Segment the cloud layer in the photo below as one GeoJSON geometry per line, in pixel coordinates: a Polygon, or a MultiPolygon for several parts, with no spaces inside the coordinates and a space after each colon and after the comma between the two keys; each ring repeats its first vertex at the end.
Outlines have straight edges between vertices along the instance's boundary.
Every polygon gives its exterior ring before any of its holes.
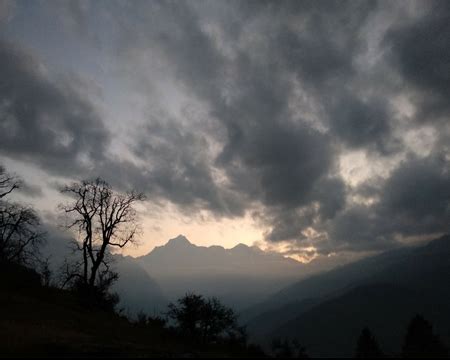
{"type": "MultiPolygon", "coordinates": [[[[0,41],[0,69],[3,81],[0,86],[0,151],[3,156],[35,164],[54,175],[72,177],[100,175],[119,186],[143,188],[153,201],[170,203],[185,213],[207,212],[216,217],[239,218],[251,213],[269,243],[288,242],[292,251],[325,254],[347,251],[359,252],[388,249],[406,238],[448,231],[450,191],[449,158],[449,65],[450,9],[446,1],[394,3],[367,1],[204,2],[136,1],[129,3],[106,1],[59,2],[59,7],[30,9],[24,1],[15,8],[16,17],[3,24],[11,38],[0,41]],[[56,24],[74,47],[83,49],[81,62],[60,73],[41,60],[43,48],[34,52],[25,46],[34,39],[15,33],[23,11],[37,12],[30,20],[38,27],[50,26],[40,22],[41,13],[57,13],[56,24]],[[124,114],[134,104],[138,119],[105,118],[102,106],[112,113],[119,107],[118,98],[124,114]],[[350,172],[344,159],[363,154],[364,162],[350,172]],[[86,79],[92,79],[102,91],[103,106],[99,105],[86,79]],[[86,58],[101,64],[100,71],[86,63],[86,58]],[[127,133],[117,132],[118,125],[127,133]]],[[[55,62],[67,67],[67,57],[55,53],[55,62]]]]}

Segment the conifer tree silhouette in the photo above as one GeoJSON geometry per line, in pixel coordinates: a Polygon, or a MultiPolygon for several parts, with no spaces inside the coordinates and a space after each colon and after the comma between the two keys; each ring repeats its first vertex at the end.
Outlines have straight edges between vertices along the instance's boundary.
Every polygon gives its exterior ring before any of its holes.
{"type": "Polygon", "coordinates": [[[417,358],[430,357],[434,358],[445,357],[448,355],[448,351],[441,341],[438,335],[433,334],[433,325],[420,315],[416,315],[411,321],[408,327],[402,350],[402,358],[417,358]]]}

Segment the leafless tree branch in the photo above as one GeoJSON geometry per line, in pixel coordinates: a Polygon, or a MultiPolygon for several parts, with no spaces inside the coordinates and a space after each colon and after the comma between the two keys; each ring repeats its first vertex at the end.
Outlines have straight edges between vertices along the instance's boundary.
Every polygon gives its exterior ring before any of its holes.
{"type": "Polygon", "coordinates": [[[81,279],[86,286],[97,286],[99,282],[112,282],[116,277],[110,268],[107,257],[112,247],[123,248],[127,245],[135,242],[140,229],[137,219],[137,214],[134,208],[136,203],[144,200],[144,194],[133,192],[122,194],[113,191],[110,185],[103,180],[99,178],[93,181],[76,182],[63,188],[62,193],[69,196],[73,199],[64,205],[60,205],[61,210],[71,219],[66,226],[68,229],[77,228],[79,235],[77,249],[82,255],[81,272],[76,272],[77,276],[72,276],[71,279],[81,279]]]}

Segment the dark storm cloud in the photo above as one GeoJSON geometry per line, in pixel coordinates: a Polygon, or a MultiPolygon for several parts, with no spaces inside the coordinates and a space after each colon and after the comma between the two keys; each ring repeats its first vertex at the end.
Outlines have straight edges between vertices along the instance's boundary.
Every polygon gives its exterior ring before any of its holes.
{"type": "Polygon", "coordinates": [[[397,242],[392,238],[392,234],[384,229],[385,225],[383,221],[393,221],[383,215],[379,217],[376,207],[361,205],[353,205],[348,208],[337,216],[326,228],[330,241],[323,244],[318,248],[319,252],[326,254],[331,252],[348,251],[375,251],[384,250],[392,247],[397,246],[397,242]]]}
{"type": "Polygon", "coordinates": [[[231,191],[217,185],[212,173],[210,160],[208,156],[209,150],[209,145],[206,139],[198,135],[193,128],[183,128],[168,117],[163,120],[155,120],[148,124],[143,131],[145,135],[138,138],[138,142],[133,147],[135,154],[146,161],[149,174],[146,176],[147,188],[151,195],[169,200],[191,211],[195,208],[199,209],[207,208],[221,215],[232,216],[243,215],[244,205],[241,198],[231,191]]]}
{"type": "Polygon", "coordinates": [[[422,15],[389,30],[384,42],[390,51],[391,61],[402,76],[410,91],[416,92],[414,100],[419,104],[417,116],[417,121],[431,121],[440,120],[447,121],[450,108],[449,98],[450,94],[450,49],[449,45],[450,31],[450,3],[446,1],[429,1],[422,4],[422,15]]]}
{"type": "MultiPolygon", "coordinates": [[[[233,60],[227,59],[218,51],[215,41],[203,31],[199,20],[189,7],[182,10],[170,11],[170,17],[182,15],[182,19],[173,22],[176,27],[167,33],[159,34],[160,45],[175,68],[175,73],[197,96],[208,103],[211,113],[222,125],[225,133],[211,134],[223,146],[213,164],[225,172],[229,183],[226,189],[234,193],[233,197],[246,200],[248,208],[253,203],[262,203],[271,215],[273,230],[270,239],[292,239],[286,235],[295,233],[289,227],[299,228],[299,223],[309,223],[296,216],[289,220],[282,215],[289,211],[295,213],[315,202],[320,202],[320,215],[325,218],[332,217],[345,203],[345,190],[341,180],[326,181],[329,174],[333,171],[336,153],[333,147],[333,139],[286,111],[292,92],[291,79],[305,73],[320,72],[324,83],[328,78],[350,70],[351,62],[344,57],[344,48],[338,52],[334,46],[327,55],[327,47],[312,46],[313,38],[300,39],[299,34],[282,27],[279,36],[275,34],[275,41],[267,43],[268,50],[258,55],[259,48],[237,49],[233,60]],[[279,50],[291,47],[295,37],[298,54],[296,59],[280,56],[279,50]],[[226,79],[233,94],[238,94],[230,100],[222,93],[226,79]],[[306,54],[314,55],[316,51],[318,57],[312,61],[306,54]],[[337,62],[327,63],[338,56],[341,60],[337,62]],[[321,59],[327,62],[321,67],[321,59]]],[[[174,171],[156,171],[154,181],[163,185],[168,197],[178,203],[194,202],[192,197],[204,200],[210,209],[217,210],[217,196],[224,188],[219,191],[210,174],[211,166],[204,161],[197,161],[189,147],[181,144],[196,144],[195,133],[189,141],[176,138],[176,132],[172,132],[165,137],[169,144],[178,144],[180,149],[172,150],[189,156],[176,157],[177,165],[185,179],[180,183],[174,171]]],[[[265,13],[267,7],[263,6],[259,9],[254,8],[254,13],[265,21],[270,21],[270,13],[265,13]]],[[[315,26],[313,21],[319,14],[308,15],[308,26],[315,26]]],[[[239,28],[246,26],[244,22],[234,25],[239,28]]],[[[167,154],[167,151],[155,151],[156,154],[167,154]]],[[[331,34],[332,28],[326,28],[327,35],[331,34]]]]}
{"type": "Polygon", "coordinates": [[[385,100],[379,99],[375,99],[366,102],[362,101],[354,94],[349,94],[339,98],[330,108],[331,117],[330,120],[331,131],[349,147],[357,149],[366,148],[376,151],[381,154],[388,154],[396,150],[391,137],[391,127],[390,122],[392,117],[389,110],[388,105],[385,100]]]}
{"type": "Polygon", "coordinates": [[[448,218],[450,214],[450,165],[444,156],[438,156],[441,154],[435,154],[422,159],[412,158],[405,161],[399,168],[394,171],[382,190],[381,201],[379,207],[379,212],[392,220],[391,226],[395,232],[410,234],[424,234],[431,232],[449,231],[448,218]]]}
{"type": "MultiPolygon", "coordinates": [[[[205,133],[195,131],[180,137],[175,126],[169,131],[148,127],[139,143],[143,160],[150,156],[157,165],[149,171],[150,177],[163,196],[182,206],[200,201],[210,210],[223,211],[223,191],[241,200],[240,205],[231,208],[239,211],[255,203],[264,205],[264,222],[272,229],[266,234],[269,241],[305,241],[300,232],[315,222],[331,221],[346,205],[346,186],[336,174],[337,144],[342,142],[347,148],[367,149],[386,155],[398,150],[392,144],[391,114],[387,98],[373,96],[363,101],[353,84],[359,80],[355,59],[366,47],[358,33],[377,6],[373,3],[333,3],[285,2],[282,7],[271,3],[247,3],[237,7],[236,16],[226,19],[233,23],[233,29],[225,33],[222,41],[234,44],[244,41],[245,46],[234,46],[232,58],[221,53],[219,43],[204,30],[205,20],[190,2],[185,2],[178,6],[166,3],[150,6],[147,12],[138,7],[140,13],[145,13],[142,24],[128,24],[123,27],[131,34],[136,27],[140,33],[145,33],[144,42],[151,38],[164,53],[176,76],[198,98],[206,103],[212,116],[221,124],[222,130],[208,135],[223,147],[212,164],[201,138],[205,133]],[[319,131],[304,119],[301,113],[292,114],[287,111],[294,92],[292,80],[298,81],[328,117],[324,122],[329,128],[327,132],[319,131]],[[213,181],[212,166],[224,171],[228,181],[226,185],[213,181]],[[247,26],[254,26],[252,36],[248,39],[239,38],[247,26]],[[152,141],[148,134],[156,134],[161,141],[152,141]]],[[[134,54],[132,43],[126,41],[127,54],[134,54]]],[[[224,23],[220,15],[215,14],[211,22],[224,23]]],[[[135,47],[143,45],[135,39],[135,47]]]]}
{"type": "MultiPolygon", "coordinates": [[[[320,92],[328,86],[335,86],[337,82],[342,87],[341,81],[354,75],[354,57],[361,51],[365,44],[357,35],[368,18],[377,7],[376,2],[360,2],[344,1],[340,2],[318,1],[287,1],[279,9],[280,15],[284,18],[291,18],[292,23],[283,25],[275,37],[275,43],[278,51],[275,55],[291,69],[295,71],[302,82],[306,82],[320,92]]],[[[272,8],[267,11],[266,16],[273,17],[274,10],[278,8],[276,3],[272,3],[272,8]]]]}
{"type": "Polygon", "coordinates": [[[332,153],[325,136],[306,126],[275,124],[271,126],[267,125],[245,132],[239,139],[231,139],[234,145],[228,161],[220,164],[226,171],[236,188],[240,187],[244,192],[251,193],[253,188],[255,198],[269,206],[285,205],[292,208],[306,204],[316,181],[327,173],[332,161],[332,153]],[[248,181],[242,181],[242,177],[248,177],[248,181]],[[314,158],[310,157],[311,152],[315,154],[314,158]],[[242,188],[243,184],[250,188],[242,188]]]}
{"type": "Polygon", "coordinates": [[[133,142],[129,145],[136,162],[107,158],[105,152],[110,137],[93,106],[74,85],[63,79],[52,79],[39,69],[37,62],[6,42],[1,44],[0,63],[4,80],[0,86],[2,126],[0,150],[11,157],[29,159],[57,173],[83,172],[92,175],[81,159],[89,159],[96,172],[122,188],[134,187],[147,192],[151,200],[169,201],[185,211],[208,210],[218,216],[242,216],[248,210],[259,209],[258,219],[267,227],[266,240],[274,242],[289,241],[298,247],[314,245],[319,252],[382,250],[397,245],[396,236],[420,235],[447,230],[450,194],[447,155],[439,146],[448,140],[448,132],[443,131],[449,112],[449,50],[447,44],[450,34],[448,2],[436,2],[398,4],[369,1],[315,1],[177,2],[163,1],[105,2],[64,4],[64,14],[68,24],[85,39],[107,39],[107,46],[123,65],[132,82],[142,82],[151,78],[152,67],[142,66],[142,58],[158,59],[162,78],[200,108],[205,119],[155,114],[145,117],[145,124],[133,129],[133,142]],[[388,162],[398,157],[404,160],[386,176],[373,176],[352,190],[340,175],[340,156],[351,151],[364,152],[370,161],[388,162]],[[406,137],[401,131],[417,130],[421,120],[427,120],[441,139],[428,155],[410,155],[406,137]],[[403,113],[396,102],[399,94],[410,98],[417,110],[413,120],[403,113]],[[110,38],[91,22],[101,13],[114,28],[110,38]],[[311,227],[321,234],[314,240],[305,235],[311,227]],[[380,26],[380,13],[390,17],[380,26]],[[409,7],[423,9],[411,15],[409,7]]]}
{"type": "MultiPolygon", "coordinates": [[[[359,47],[357,40],[346,38],[343,43],[333,36],[338,31],[334,25],[346,23],[348,19],[341,7],[333,11],[323,13],[306,3],[298,8],[295,3],[288,3],[282,11],[284,16],[288,13],[299,13],[306,25],[303,31],[296,31],[283,25],[270,37],[265,45],[268,49],[256,63],[251,61],[251,54],[241,52],[233,72],[238,80],[237,88],[241,90],[239,99],[230,107],[217,106],[217,115],[226,124],[228,137],[223,150],[218,159],[219,163],[226,171],[233,183],[245,193],[251,195],[266,206],[268,223],[272,229],[266,238],[271,241],[292,240],[301,237],[300,231],[309,226],[317,215],[324,219],[332,218],[345,204],[345,187],[341,179],[327,179],[334,170],[336,150],[333,144],[334,138],[313,128],[301,118],[294,118],[286,112],[289,98],[292,94],[289,79],[296,78],[310,88],[314,94],[321,93],[325,96],[335,97],[334,87],[338,79],[352,78],[353,74],[352,57],[348,55],[359,47]],[[318,203],[318,210],[313,210],[313,203],[318,203]]],[[[353,18],[349,26],[356,29],[368,12],[367,6],[361,13],[355,12],[357,20],[353,18]]],[[[256,12],[258,16],[269,19],[275,16],[270,7],[256,12]]],[[[387,119],[370,118],[367,122],[385,123],[387,119]]],[[[351,131],[352,123],[339,127],[344,131],[351,131]]],[[[361,142],[374,140],[366,136],[361,142]]],[[[340,107],[347,107],[348,103],[342,103],[340,107]]]]}
{"type": "Polygon", "coordinates": [[[346,203],[346,194],[347,190],[345,184],[341,178],[325,178],[315,184],[315,190],[313,193],[313,201],[318,202],[320,206],[318,213],[322,221],[323,220],[333,219],[338,212],[343,209],[346,203]]]}
{"type": "Polygon", "coordinates": [[[378,250],[397,245],[394,235],[415,236],[449,231],[448,217],[450,216],[450,164],[444,157],[436,154],[423,158],[419,158],[412,156],[406,158],[384,183],[378,193],[380,197],[378,202],[373,205],[358,205],[350,207],[336,217],[327,230],[331,239],[335,242],[336,247],[348,250],[378,250]]]}
{"type": "Polygon", "coordinates": [[[344,182],[339,178],[322,178],[314,184],[314,187],[308,192],[308,201],[304,201],[306,205],[295,209],[285,206],[269,208],[263,221],[272,228],[266,235],[266,239],[273,242],[288,241],[292,241],[299,245],[308,246],[313,245],[304,234],[303,236],[301,232],[316,223],[320,224],[334,218],[345,207],[346,199],[346,188],[344,182]]]}
{"type": "Polygon", "coordinates": [[[72,84],[61,79],[51,80],[44,67],[32,55],[28,54],[7,41],[0,41],[0,151],[5,155],[15,158],[29,160],[57,174],[73,174],[84,168],[83,161],[94,161],[102,158],[109,136],[93,105],[82,96],[72,84]]]}
{"type": "Polygon", "coordinates": [[[266,240],[271,242],[290,241],[295,241],[296,245],[304,244],[307,240],[306,236],[302,235],[302,231],[310,225],[314,219],[315,213],[314,209],[310,208],[304,208],[298,211],[281,207],[277,208],[270,208],[271,212],[266,211],[265,218],[262,220],[271,226],[271,230],[266,233],[265,236],[266,240]]]}
{"type": "MultiPolygon", "coordinates": [[[[274,64],[275,57],[254,56],[239,48],[234,59],[230,60],[220,53],[214,41],[203,29],[199,17],[186,2],[179,6],[151,7],[154,12],[146,12],[150,17],[145,19],[146,32],[160,47],[173,67],[177,78],[183,81],[192,92],[209,106],[211,115],[219,121],[223,130],[209,135],[222,145],[222,149],[213,164],[208,163],[206,146],[201,138],[205,133],[191,131],[181,135],[176,126],[166,129],[154,123],[142,132],[142,137],[138,142],[136,154],[147,160],[150,150],[156,166],[152,166],[150,177],[167,198],[179,204],[193,204],[198,200],[203,201],[209,209],[222,211],[224,198],[223,193],[231,194],[235,198],[246,199],[250,202],[261,202],[267,206],[288,206],[293,208],[308,204],[315,181],[326,176],[334,161],[331,142],[327,136],[301,121],[294,120],[286,111],[292,89],[289,83],[289,69],[282,63],[274,64]],[[229,183],[226,188],[215,183],[211,173],[213,165],[226,173],[229,183]],[[225,80],[229,81],[230,91],[239,95],[229,100],[223,92],[225,80]],[[156,30],[154,20],[155,14],[166,21],[156,30]],[[173,27],[167,28],[167,22],[173,27]]],[[[229,200],[224,200],[230,210],[242,212],[241,205],[229,205],[229,200]]]]}

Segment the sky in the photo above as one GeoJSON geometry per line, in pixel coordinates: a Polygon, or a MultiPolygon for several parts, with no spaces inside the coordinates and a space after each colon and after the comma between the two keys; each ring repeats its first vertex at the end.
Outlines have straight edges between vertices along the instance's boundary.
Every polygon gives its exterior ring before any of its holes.
{"type": "Polygon", "coordinates": [[[220,245],[253,244],[304,260],[334,256],[351,257],[389,249],[449,232],[450,198],[450,2],[446,1],[121,1],[110,0],[80,1],[0,1],[0,160],[8,170],[24,178],[25,186],[17,198],[34,206],[48,224],[59,221],[57,205],[65,200],[58,190],[61,185],[72,181],[102,177],[119,191],[134,189],[145,192],[148,200],[138,208],[143,227],[140,245],[126,251],[133,256],[141,255],[181,233],[198,245],[220,245]]]}

